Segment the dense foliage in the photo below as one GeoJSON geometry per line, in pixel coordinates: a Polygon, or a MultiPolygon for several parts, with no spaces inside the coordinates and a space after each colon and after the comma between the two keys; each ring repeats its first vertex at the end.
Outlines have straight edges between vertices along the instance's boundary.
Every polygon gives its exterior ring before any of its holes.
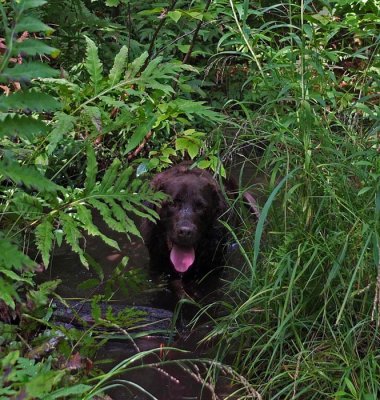
{"type": "MultiPolygon", "coordinates": [[[[230,296],[208,306],[225,310],[208,336],[217,342],[218,361],[233,360],[233,368],[266,399],[376,399],[380,383],[379,362],[380,259],[379,224],[380,209],[379,102],[380,60],[379,53],[380,1],[349,0],[288,2],[213,0],[188,2],[177,0],[166,2],[125,0],[89,1],[6,0],[1,2],[0,53],[0,181],[1,193],[0,216],[0,398],[93,398],[101,393],[109,377],[96,374],[90,382],[84,374],[71,374],[68,365],[79,342],[83,347],[82,354],[90,355],[95,341],[89,336],[85,342],[80,333],[67,332],[60,350],[68,358],[65,365],[56,354],[31,357],[29,348],[53,341],[55,328],[50,322],[49,298],[59,282],[36,284],[35,273],[50,264],[52,251],[66,242],[79,256],[85,268],[92,265],[83,243],[85,235],[98,236],[116,250],[119,244],[102,233],[92,220],[96,211],[111,229],[140,237],[132,215],[155,219],[157,215],[145,202],[160,203],[163,195],[152,193],[144,178],[144,173],[161,169],[185,156],[224,174],[220,161],[240,159],[242,169],[251,168],[266,182],[262,186],[254,183],[250,188],[266,200],[257,225],[242,214],[240,227],[229,227],[244,260],[230,286],[230,296]]],[[[127,369],[131,362],[127,359],[120,369],[127,369]]],[[[242,392],[239,398],[251,398],[242,392]]]]}

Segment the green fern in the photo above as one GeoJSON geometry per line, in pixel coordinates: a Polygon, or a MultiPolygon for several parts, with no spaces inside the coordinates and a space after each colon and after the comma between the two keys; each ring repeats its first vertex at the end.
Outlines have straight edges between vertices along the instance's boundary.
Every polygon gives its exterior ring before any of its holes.
{"type": "Polygon", "coordinates": [[[10,241],[1,234],[0,235],[0,300],[4,300],[5,304],[14,309],[15,307],[15,301],[21,301],[17,290],[19,282],[30,285],[32,284],[31,280],[22,276],[23,270],[32,270],[36,265],[36,263],[23,253],[10,241]]]}
{"type": "Polygon", "coordinates": [[[112,69],[110,71],[108,79],[109,85],[112,86],[116,85],[120,80],[125,69],[128,55],[128,49],[126,46],[122,46],[122,47],[117,55],[116,55],[112,69]]]}
{"type": "Polygon", "coordinates": [[[10,137],[14,136],[33,141],[36,136],[41,135],[45,135],[47,131],[46,124],[42,121],[38,119],[31,118],[23,115],[10,114],[0,115],[0,139],[6,136],[10,137]]]}
{"type": "Polygon", "coordinates": [[[86,230],[88,234],[99,237],[108,245],[113,248],[120,250],[118,243],[114,240],[109,238],[105,235],[96,227],[92,221],[92,215],[90,210],[83,205],[76,206],[77,213],[75,218],[81,223],[82,229],[86,230]]]}
{"type": "Polygon", "coordinates": [[[53,47],[49,46],[40,40],[29,39],[22,42],[17,42],[14,47],[13,51],[13,55],[24,54],[28,56],[34,56],[38,55],[43,54],[49,55],[50,57],[55,58],[59,56],[59,50],[53,47]]]}
{"type": "Polygon", "coordinates": [[[55,192],[59,190],[64,190],[61,187],[42,175],[38,170],[33,167],[29,166],[22,166],[18,163],[13,161],[5,162],[7,161],[0,161],[0,174],[18,184],[24,184],[27,188],[36,189],[42,192],[55,192]]]}
{"type": "Polygon", "coordinates": [[[85,37],[87,44],[86,53],[86,57],[85,66],[88,73],[89,73],[90,79],[93,85],[93,93],[96,94],[100,91],[103,78],[103,66],[99,58],[98,54],[98,50],[96,45],[89,37],[85,37]]]}
{"type": "Polygon", "coordinates": [[[35,78],[51,78],[55,77],[59,75],[59,71],[52,68],[45,64],[38,62],[34,62],[26,62],[22,64],[17,64],[14,66],[5,68],[3,72],[0,72],[0,82],[6,83],[10,81],[19,81],[28,82],[35,78]]]}
{"type": "Polygon", "coordinates": [[[133,61],[127,70],[125,74],[125,80],[129,80],[137,75],[144,64],[148,57],[148,52],[144,52],[137,58],[133,61]]]}
{"type": "Polygon", "coordinates": [[[8,96],[0,98],[0,110],[6,112],[10,110],[15,111],[29,111],[43,112],[56,111],[61,108],[61,104],[55,99],[51,96],[47,94],[34,91],[19,91],[8,96]]]}
{"type": "Polygon", "coordinates": [[[49,218],[45,218],[36,228],[35,230],[36,242],[38,250],[41,252],[43,262],[46,268],[49,264],[50,256],[51,248],[52,250],[54,236],[53,231],[53,225],[49,218]]]}
{"type": "Polygon", "coordinates": [[[98,172],[96,159],[95,152],[91,144],[87,144],[87,165],[86,169],[85,188],[85,193],[90,193],[94,188],[96,183],[96,179],[97,173],[98,172]]]}
{"type": "Polygon", "coordinates": [[[49,143],[47,147],[47,154],[51,156],[64,136],[73,130],[75,122],[76,122],[76,118],[72,116],[62,112],[58,112],[55,116],[55,124],[53,128],[47,137],[49,143]]]}
{"type": "Polygon", "coordinates": [[[84,238],[81,232],[80,226],[72,214],[67,214],[63,212],[59,212],[59,220],[62,225],[62,229],[67,243],[71,246],[72,250],[78,254],[81,262],[85,267],[88,267],[88,263],[85,256],[84,251],[81,247],[79,241],[84,238]]]}

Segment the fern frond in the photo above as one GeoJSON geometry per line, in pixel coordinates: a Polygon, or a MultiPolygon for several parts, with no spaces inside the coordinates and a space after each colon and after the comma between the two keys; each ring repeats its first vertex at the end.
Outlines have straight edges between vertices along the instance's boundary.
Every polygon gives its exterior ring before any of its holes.
{"type": "Polygon", "coordinates": [[[160,56],[151,60],[147,66],[141,74],[141,77],[148,76],[152,75],[153,72],[157,70],[158,67],[162,60],[162,57],[160,56]]]}
{"type": "Polygon", "coordinates": [[[110,209],[107,204],[104,203],[95,198],[88,199],[88,203],[98,210],[106,224],[113,230],[117,232],[121,233],[125,232],[125,228],[122,223],[121,223],[113,218],[112,213],[110,209]]]}
{"type": "Polygon", "coordinates": [[[34,91],[19,91],[7,96],[2,96],[0,99],[0,110],[7,112],[10,110],[15,111],[25,111],[27,110],[39,112],[44,112],[55,111],[61,108],[61,104],[53,97],[45,93],[38,92],[34,91]]]}
{"type": "Polygon", "coordinates": [[[78,223],[73,217],[62,212],[59,212],[59,219],[62,225],[62,227],[65,237],[67,243],[71,246],[72,250],[78,254],[81,262],[84,266],[88,268],[88,263],[85,256],[83,249],[79,246],[79,240],[83,238],[79,228],[78,223]]]}
{"type": "Polygon", "coordinates": [[[12,114],[8,114],[4,119],[0,121],[0,139],[6,136],[10,137],[15,136],[33,141],[35,136],[46,134],[47,128],[44,122],[40,120],[31,117],[23,116],[12,114]]]}
{"type": "Polygon", "coordinates": [[[103,74],[103,66],[99,58],[98,49],[95,43],[91,39],[86,36],[85,38],[87,43],[86,52],[86,58],[85,65],[86,69],[90,76],[90,79],[94,87],[94,94],[97,94],[100,90],[103,77],[102,72],[103,74]]]}
{"type": "MultiPolygon", "coordinates": [[[[149,219],[150,221],[155,222],[156,220],[153,215],[155,215],[154,214],[141,211],[130,203],[128,202],[123,202],[122,205],[125,210],[136,215],[140,217],[149,219]]],[[[140,203],[139,201],[139,204],[141,207],[140,203]]]]}
{"type": "Polygon", "coordinates": [[[132,62],[125,74],[125,79],[128,80],[135,77],[137,75],[141,68],[144,64],[149,55],[148,52],[144,52],[137,58],[132,62]]]}
{"type": "Polygon", "coordinates": [[[99,237],[108,245],[118,250],[120,250],[118,243],[114,240],[109,238],[100,231],[93,223],[91,211],[84,206],[82,205],[76,207],[77,212],[76,217],[80,223],[83,229],[85,229],[90,235],[99,237]]]}
{"type": "Polygon", "coordinates": [[[115,181],[117,177],[119,169],[121,165],[121,161],[119,159],[115,158],[112,163],[110,167],[109,167],[104,175],[99,188],[99,191],[103,192],[103,193],[110,189],[115,181]]]}
{"type": "Polygon", "coordinates": [[[138,237],[142,237],[136,226],[134,222],[128,217],[126,213],[121,206],[112,199],[108,198],[104,201],[109,205],[112,212],[114,218],[118,220],[123,227],[124,231],[132,234],[138,237]]]}
{"type": "Polygon", "coordinates": [[[54,151],[64,136],[65,135],[73,130],[76,118],[72,116],[62,112],[58,112],[55,116],[56,122],[53,129],[50,133],[47,138],[49,143],[47,149],[48,155],[51,155],[54,151]]]}
{"type": "Polygon", "coordinates": [[[19,81],[28,82],[35,78],[51,78],[55,77],[59,75],[59,71],[56,70],[48,66],[48,65],[37,62],[27,62],[22,64],[17,64],[10,68],[5,68],[4,71],[0,75],[0,82],[15,81],[19,81]]]}
{"type": "Polygon", "coordinates": [[[27,220],[34,220],[42,215],[43,211],[43,205],[40,198],[31,195],[21,190],[15,192],[11,200],[11,212],[15,211],[18,215],[27,220]]]}
{"type": "Polygon", "coordinates": [[[95,152],[93,147],[90,143],[87,146],[87,164],[86,168],[85,189],[85,193],[87,194],[91,192],[95,186],[96,182],[96,178],[98,171],[98,166],[97,164],[95,152]]]}
{"type": "Polygon", "coordinates": [[[116,193],[121,191],[125,189],[126,188],[131,176],[133,172],[133,168],[131,167],[127,167],[129,168],[125,168],[121,173],[119,171],[119,175],[114,185],[114,190],[116,193]]]}
{"type": "Polygon", "coordinates": [[[42,257],[44,266],[47,268],[49,264],[50,257],[50,253],[52,249],[54,236],[53,231],[53,226],[49,218],[45,218],[36,228],[35,230],[36,242],[38,250],[41,252],[42,257]]]}
{"type": "Polygon", "coordinates": [[[113,86],[118,83],[119,83],[120,80],[126,65],[128,54],[128,49],[126,46],[122,46],[122,47],[119,52],[115,57],[114,63],[112,68],[109,74],[108,80],[110,85],[113,86]]]}
{"type": "Polygon", "coordinates": [[[37,264],[26,255],[22,253],[19,249],[6,238],[0,236],[0,267],[11,270],[12,269],[20,271],[26,267],[32,268],[37,264]]]}
{"type": "Polygon", "coordinates": [[[27,187],[36,189],[42,192],[55,192],[63,189],[47,178],[40,174],[38,170],[33,167],[29,166],[21,166],[16,162],[12,162],[0,161],[0,174],[10,179],[17,184],[23,184],[27,187]]]}

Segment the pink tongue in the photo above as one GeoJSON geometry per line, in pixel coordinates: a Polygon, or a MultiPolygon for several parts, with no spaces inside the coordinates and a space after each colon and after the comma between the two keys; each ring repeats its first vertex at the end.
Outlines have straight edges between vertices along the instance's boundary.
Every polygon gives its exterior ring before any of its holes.
{"type": "Polygon", "coordinates": [[[181,247],[175,244],[174,243],[170,255],[170,259],[173,264],[176,271],[182,273],[186,272],[189,268],[194,262],[195,258],[195,253],[194,248],[187,248],[181,247]]]}

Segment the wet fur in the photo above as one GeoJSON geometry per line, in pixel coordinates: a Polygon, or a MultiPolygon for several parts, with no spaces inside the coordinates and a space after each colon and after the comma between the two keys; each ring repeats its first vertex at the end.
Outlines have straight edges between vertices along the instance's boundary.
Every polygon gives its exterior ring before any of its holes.
{"type": "Polygon", "coordinates": [[[191,168],[191,163],[182,163],[156,175],[151,182],[151,186],[158,191],[162,191],[170,196],[168,200],[162,203],[160,208],[156,210],[160,216],[159,221],[155,224],[147,220],[142,223],[142,231],[144,240],[149,252],[151,266],[154,270],[168,272],[173,278],[191,279],[204,274],[222,264],[223,258],[223,245],[226,235],[225,229],[217,219],[228,209],[219,184],[208,171],[197,168],[191,168]],[[191,244],[195,249],[195,260],[192,266],[183,274],[179,274],[174,268],[170,260],[170,247],[172,242],[186,245],[191,244]]]}

